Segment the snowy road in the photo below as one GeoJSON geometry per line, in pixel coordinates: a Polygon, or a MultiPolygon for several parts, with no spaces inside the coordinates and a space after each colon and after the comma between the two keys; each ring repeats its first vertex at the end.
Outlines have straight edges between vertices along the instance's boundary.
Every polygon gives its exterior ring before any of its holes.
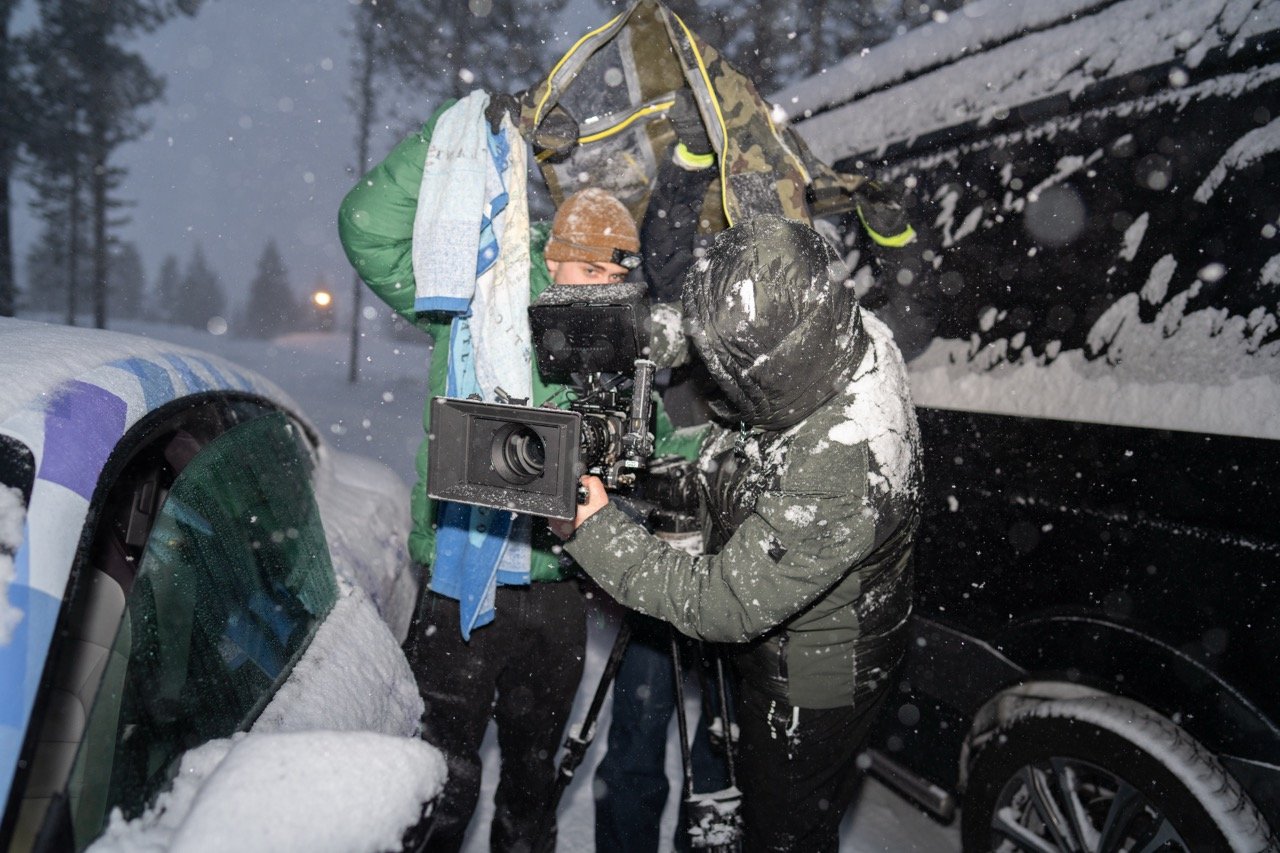
{"type": "MultiPolygon", "coordinates": [[[[200,330],[140,323],[119,323],[112,328],[203,349],[263,373],[294,398],[331,445],[340,450],[378,458],[412,484],[414,477],[413,456],[421,437],[421,419],[426,372],[430,350],[425,343],[396,342],[371,333],[362,342],[361,381],[353,386],[346,381],[347,340],[343,334],[300,333],[268,342],[212,335],[200,330]]],[[[958,826],[942,827],[871,779],[841,828],[841,853],[888,851],[896,853],[948,853],[959,850],[958,826]]],[[[591,778],[601,755],[609,711],[607,702],[601,715],[601,730],[561,803],[559,850],[568,853],[594,850],[591,778]]],[[[616,629],[610,618],[597,608],[593,612],[585,674],[571,719],[580,720],[597,682],[616,629]]],[[[486,850],[499,759],[492,725],[482,750],[485,764],[481,803],[473,819],[464,853],[481,853],[486,850]]],[[[674,782],[660,833],[667,850],[673,836],[678,785],[674,782]]],[[[667,752],[668,778],[678,781],[680,772],[673,720],[667,752]]]]}
{"type": "MultiPolygon", "coordinates": [[[[943,828],[877,782],[869,779],[858,802],[842,824],[840,851],[844,853],[951,853],[960,850],[958,824],[943,828]]],[[[562,801],[559,816],[559,837],[557,849],[562,853],[587,853],[594,850],[592,784],[593,771],[603,755],[611,700],[605,700],[599,732],[562,801]]],[[[586,669],[570,721],[581,721],[598,681],[616,631],[616,624],[598,608],[592,611],[586,669]]],[[[492,801],[498,773],[498,754],[494,729],[491,725],[483,747],[484,773],[480,800],[463,853],[484,853],[489,849],[486,828],[493,817],[492,801]]],[[[681,770],[674,719],[670,727],[666,756],[668,777],[673,783],[661,826],[662,851],[671,851],[681,770]]],[[[697,698],[687,699],[690,720],[697,720],[697,698]]]]}

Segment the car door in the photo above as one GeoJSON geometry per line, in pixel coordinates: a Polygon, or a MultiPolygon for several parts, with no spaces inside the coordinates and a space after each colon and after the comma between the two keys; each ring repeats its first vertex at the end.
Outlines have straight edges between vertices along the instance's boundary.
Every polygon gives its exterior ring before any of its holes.
{"type": "Polygon", "coordinates": [[[171,406],[142,422],[120,442],[96,494],[104,497],[89,515],[94,531],[80,554],[64,606],[61,639],[42,687],[40,723],[28,736],[29,760],[13,841],[48,849],[85,848],[101,831],[113,808],[132,818],[169,782],[179,756],[196,745],[247,728],[279,687],[336,599],[336,584],[312,488],[313,446],[301,424],[261,400],[216,395],[171,406]]]}

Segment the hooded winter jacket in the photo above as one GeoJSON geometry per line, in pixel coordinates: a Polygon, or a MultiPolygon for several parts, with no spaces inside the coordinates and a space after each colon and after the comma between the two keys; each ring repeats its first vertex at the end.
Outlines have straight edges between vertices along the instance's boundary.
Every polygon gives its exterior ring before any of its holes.
{"type": "Polygon", "coordinates": [[[685,282],[684,319],[694,347],[724,394],[717,411],[737,428],[715,427],[699,457],[708,520],[706,556],[694,557],[667,547],[610,505],[588,518],[565,548],[596,581],[623,604],[670,622],[685,634],[734,645],[739,674],[797,707],[826,708],[855,704],[869,697],[902,657],[904,625],[911,608],[911,548],[918,515],[918,432],[901,357],[886,326],[860,310],[841,264],[829,246],[808,226],[774,217],[761,217],[722,233],[685,282]]]}

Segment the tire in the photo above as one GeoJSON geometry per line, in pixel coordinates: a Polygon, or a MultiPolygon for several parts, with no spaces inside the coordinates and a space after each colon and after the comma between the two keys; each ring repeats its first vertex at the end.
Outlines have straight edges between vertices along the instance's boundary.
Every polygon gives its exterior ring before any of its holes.
{"type": "Polygon", "coordinates": [[[1139,704],[1123,698],[1108,696],[1027,703],[973,751],[962,811],[962,840],[965,853],[984,851],[1166,851],[1234,851],[1240,853],[1277,850],[1274,835],[1240,785],[1208,751],[1173,722],[1139,704]]]}

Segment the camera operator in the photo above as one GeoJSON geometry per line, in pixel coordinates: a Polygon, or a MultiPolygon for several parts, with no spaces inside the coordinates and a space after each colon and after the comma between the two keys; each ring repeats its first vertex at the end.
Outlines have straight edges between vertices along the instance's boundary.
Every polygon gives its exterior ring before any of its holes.
{"type": "MultiPolygon", "coordinates": [[[[669,625],[633,611],[627,615],[631,630],[630,640],[613,683],[611,712],[606,751],[596,768],[595,833],[596,849],[630,853],[652,853],[660,848],[660,826],[670,787],[665,762],[669,724],[678,704],[669,625]]],[[[699,231],[701,211],[708,188],[717,177],[716,158],[690,89],[679,90],[667,115],[678,142],[659,164],[641,228],[645,275],[653,300],[679,308],[682,285],[689,268],[711,241],[699,231]]],[[[730,782],[724,757],[713,748],[706,713],[695,729],[690,752],[693,790],[701,795],[727,788],[730,782]]],[[[691,374],[698,365],[686,364],[671,372],[662,397],[670,416],[705,422],[702,377],[691,374]]],[[[690,850],[688,803],[681,801],[672,845],[676,851],[690,850]]],[[[702,649],[693,641],[682,637],[681,658],[695,669],[701,668],[702,649]]],[[[704,695],[704,712],[716,704],[704,695]]],[[[725,726],[729,725],[722,709],[718,715],[725,726]]]]}
{"type": "MultiPolygon", "coordinates": [[[[479,750],[489,719],[497,721],[501,766],[489,843],[493,851],[529,849],[553,787],[554,759],[582,671],[586,637],[585,603],[569,561],[560,559],[545,528],[513,514],[427,498],[428,442],[424,436],[417,457],[418,482],[412,492],[410,555],[420,567],[423,591],[405,648],[426,705],[423,737],[445,751],[449,774],[431,835],[431,850],[459,850],[479,795],[481,770],[479,750]]],[[[348,193],[339,212],[339,234],[350,261],[376,296],[433,338],[423,430],[428,434],[431,398],[468,390],[454,381],[475,371],[479,357],[519,364],[530,356],[513,335],[496,334],[475,348],[465,319],[475,320],[471,310],[455,315],[415,310],[415,215],[418,209],[428,165],[445,163],[459,181],[486,170],[482,159],[502,145],[524,146],[502,114],[506,102],[495,97],[496,112],[472,101],[481,92],[445,105],[417,132],[404,140],[348,193]],[[477,137],[481,160],[465,161],[452,153],[436,154],[431,141],[437,130],[441,138],[477,137]]],[[[530,300],[553,285],[620,283],[640,260],[636,223],[620,201],[600,189],[583,189],[564,200],[549,228],[517,221],[521,234],[505,234],[527,265],[530,300]]],[[[535,363],[528,366],[532,406],[568,401],[565,386],[542,380],[535,363]]],[[[693,454],[674,437],[669,420],[659,410],[655,432],[658,452],[693,454]]],[[[477,275],[477,258],[474,254],[458,259],[460,276],[477,275]]],[[[450,202],[465,196],[448,188],[435,196],[450,202]]],[[[511,180],[524,181],[523,158],[518,158],[511,180]]],[[[481,211],[468,211],[479,228],[481,211]]]]}
{"type": "Polygon", "coordinates": [[[687,635],[727,644],[734,664],[736,717],[741,729],[738,767],[747,850],[837,850],[839,822],[855,791],[855,759],[903,654],[904,630],[911,603],[911,556],[919,501],[918,432],[900,353],[885,325],[861,311],[842,265],[826,242],[807,225],[764,215],[723,232],[684,282],[683,309],[693,347],[725,397],[714,404],[725,425],[715,425],[700,452],[699,465],[708,519],[706,556],[695,557],[667,546],[615,508],[597,478],[583,478],[589,497],[572,522],[551,523],[578,564],[620,603],[670,623],[687,635]]]}

